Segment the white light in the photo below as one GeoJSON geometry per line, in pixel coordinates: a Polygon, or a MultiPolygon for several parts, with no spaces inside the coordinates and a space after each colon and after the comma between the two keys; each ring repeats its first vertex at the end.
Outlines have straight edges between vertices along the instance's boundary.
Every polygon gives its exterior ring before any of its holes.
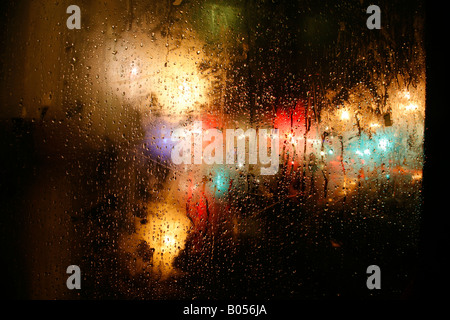
{"type": "Polygon", "coordinates": [[[408,105],[405,107],[406,110],[411,111],[415,110],[419,107],[415,104],[412,103],[408,105]]]}
{"type": "Polygon", "coordinates": [[[343,110],[341,114],[341,120],[346,120],[350,119],[350,115],[348,111],[347,110],[343,110]]]}
{"type": "Polygon", "coordinates": [[[370,150],[369,149],[365,149],[364,152],[365,153],[363,154],[370,155],[370,150]]]}
{"type": "Polygon", "coordinates": [[[380,140],[378,145],[380,149],[385,150],[386,150],[388,144],[388,140],[383,138],[383,139],[380,140]]]}
{"type": "Polygon", "coordinates": [[[173,245],[175,244],[175,240],[171,237],[166,235],[164,238],[164,242],[167,247],[168,245],[168,247],[173,245]]]}
{"type": "Polygon", "coordinates": [[[404,93],[404,97],[409,100],[410,98],[410,93],[409,92],[405,90],[404,93]]]}
{"type": "Polygon", "coordinates": [[[182,95],[187,99],[190,99],[192,94],[191,86],[185,81],[183,81],[183,83],[179,85],[178,89],[180,90],[182,95]]]}
{"type": "Polygon", "coordinates": [[[137,67],[133,67],[131,71],[131,75],[136,76],[138,73],[138,68],[137,67]]]}

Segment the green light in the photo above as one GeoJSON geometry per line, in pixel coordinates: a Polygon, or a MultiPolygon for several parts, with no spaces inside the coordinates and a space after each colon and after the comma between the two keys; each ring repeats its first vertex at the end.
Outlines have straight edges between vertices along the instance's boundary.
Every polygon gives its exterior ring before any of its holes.
{"type": "Polygon", "coordinates": [[[202,6],[198,6],[198,10],[193,15],[193,23],[198,32],[201,34],[208,43],[215,43],[218,41],[229,41],[233,42],[236,41],[236,35],[243,30],[243,20],[238,18],[241,14],[241,10],[238,6],[226,5],[220,2],[211,0],[213,1],[207,1],[202,6]]]}

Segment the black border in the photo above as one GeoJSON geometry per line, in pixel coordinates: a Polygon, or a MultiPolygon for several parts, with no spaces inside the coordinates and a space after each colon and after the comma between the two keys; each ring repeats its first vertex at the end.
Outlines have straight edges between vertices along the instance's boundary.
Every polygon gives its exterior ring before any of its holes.
{"type": "MultiPolygon", "coordinates": [[[[423,187],[424,200],[423,215],[421,230],[420,263],[418,271],[417,280],[414,285],[413,293],[409,298],[425,301],[438,301],[445,300],[449,296],[450,278],[448,274],[446,261],[450,252],[450,226],[448,222],[448,203],[450,196],[446,194],[449,189],[446,185],[447,176],[450,171],[446,164],[447,145],[450,141],[449,134],[450,124],[447,116],[450,97],[448,62],[450,58],[450,53],[447,49],[450,25],[450,16],[442,3],[434,2],[425,2],[426,17],[425,26],[425,40],[427,71],[427,82],[425,133],[425,157],[423,187]]],[[[310,311],[317,306],[315,302],[277,301],[216,301],[202,302],[180,301],[146,301],[142,302],[134,301],[110,302],[93,301],[55,302],[29,302],[31,308],[36,308],[38,312],[62,306],[66,311],[62,314],[71,314],[88,310],[92,307],[96,307],[99,311],[120,309],[124,306],[124,311],[130,308],[142,311],[148,308],[150,316],[154,312],[163,314],[167,317],[185,318],[178,312],[191,303],[202,305],[247,304],[266,304],[269,316],[265,318],[278,318],[282,315],[304,315],[299,317],[310,317],[304,311],[310,311]]],[[[8,305],[16,308],[14,303],[8,305]]]]}
{"type": "Polygon", "coordinates": [[[446,184],[447,173],[446,160],[447,155],[446,150],[448,131],[448,106],[450,99],[448,84],[448,61],[450,57],[446,43],[447,36],[449,29],[448,13],[437,3],[426,2],[425,41],[426,59],[427,67],[425,135],[424,153],[425,157],[423,180],[424,205],[421,229],[420,262],[418,280],[413,297],[428,300],[440,300],[450,296],[448,292],[449,284],[449,278],[446,274],[445,262],[448,258],[450,239],[450,231],[448,221],[448,201],[450,197],[447,193],[449,189],[446,184]]]}

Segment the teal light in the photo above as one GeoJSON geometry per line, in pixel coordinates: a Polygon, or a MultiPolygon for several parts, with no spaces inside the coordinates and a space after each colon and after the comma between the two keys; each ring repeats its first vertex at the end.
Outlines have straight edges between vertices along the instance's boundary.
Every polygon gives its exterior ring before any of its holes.
{"type": "Polygon", "coordinates": [[[393,133],[388,130],[384,130],[375,134],[370,137],[364,133],[361,134],[361,136],[354,138],[347,144],[344,154],[348,154],[346,155],[351,158],[353,157],[350,155],[355,155],[359,158],[363,159],[366,164],[371,163],[375,165],[378,165],[388,160],[394,150],[394,146],[393,141],[394,137],[393,133]]]}
{"type": "Polygon", "coordinates": [[[230,184],[230,176],[229,171],[223,168],[219,168],[214,171],[212,187],[214,193],[216,197],[221,197],[227,194],[230,184]]]}

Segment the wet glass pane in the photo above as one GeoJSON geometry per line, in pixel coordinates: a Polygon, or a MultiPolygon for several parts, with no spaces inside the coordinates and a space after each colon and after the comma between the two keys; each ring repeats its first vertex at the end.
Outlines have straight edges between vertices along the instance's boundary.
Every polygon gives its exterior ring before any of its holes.
{"type": "Polygon", "coordinates": [[[253,1],[183,0],[169,1],[120,0],[114,1],[74,1],[80,12],[59,1],[17,1],[3,5],[3,27],[1,103],[2,195],[2,248],[11,296],[35,299],[271,299],[402,297],[414,282],[418,263],[424,157],[425,91],[424,7],[421,1],[379,1],[380,16],[364,1],[253,1]],[[383,289],[369,288],[367,268],[373,264],[381,269],[383,289]],[[67,267],[79,266],[81,287],[77,289],[75,275],[67,267]]]}

